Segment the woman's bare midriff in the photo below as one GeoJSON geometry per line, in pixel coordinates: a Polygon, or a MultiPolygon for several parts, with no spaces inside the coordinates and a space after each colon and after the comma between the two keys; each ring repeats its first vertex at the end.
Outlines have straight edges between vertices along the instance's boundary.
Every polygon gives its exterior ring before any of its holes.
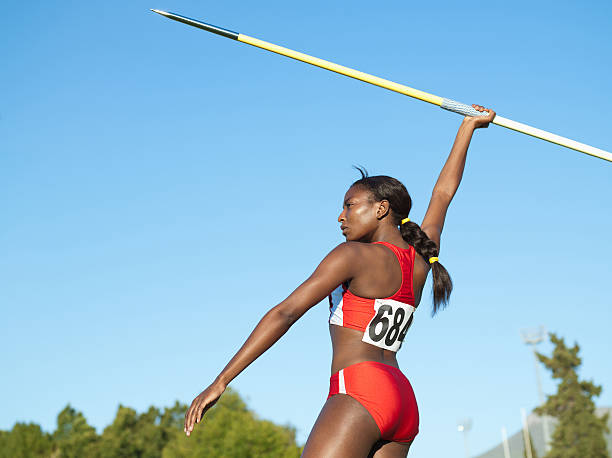
{"type": "Polygon", "coordinates": [[[368,361],[375,361],[399,368],[396,358],[396,353],[391,351],[382,349],[362,341],[363,332],[354,329],[333,325],[329,325],[332,343],[333,353],[331,372],[333,374],[353,364],[368,361]]]}

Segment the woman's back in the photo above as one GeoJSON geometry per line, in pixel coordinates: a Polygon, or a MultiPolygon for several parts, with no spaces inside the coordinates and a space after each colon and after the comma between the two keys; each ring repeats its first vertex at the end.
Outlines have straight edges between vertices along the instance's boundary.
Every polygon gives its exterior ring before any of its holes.
{"type": "Polygon", "coordinates": [[[357,251],[360,267],[356,276],[352,278],[342,298],[338,293],[330,297],[330,307],[332,311],[330,319],[330,332],[333,349],[332,373],[356,363],[364,361],[375,361],[398,367],[395,352],[389,348],[398,347],[413,319],[411,313],[419,304],[428,269],[427,265],[419,255],[415,256],[414,248],[399,237],[391,241],[375,241],[371,243],[350,242],[351,248],[357,251]],[[373,342],[369,337],[366,323],[376,326],[376,318],[372,315],[374,299],[390,299],[402,307],[400,312],[392,315],[390,308],[388,318],[381,313],[382,320],[391,320],[390,328],[379,326],[373,342]],[[390,335],[385,340],[382,334],[383,328],[390,335]],[[347,311],[337,310],[341,299],[342,305],[347,311]]]}

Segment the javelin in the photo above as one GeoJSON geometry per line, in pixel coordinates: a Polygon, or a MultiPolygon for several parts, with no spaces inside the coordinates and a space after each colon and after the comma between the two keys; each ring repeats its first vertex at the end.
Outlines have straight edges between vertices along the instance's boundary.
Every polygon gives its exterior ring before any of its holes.
{"type": "MultiPolygon", "coordinates": [[[[308,55],[232,31],[208,24],[173,13],[152,9],[152,11],[171,19],[229,38],[279,54],[353,78],[399,93],[439,106],[443,109],[467,116],[485,116],[487,112],[480,112],[468,105],[456,101],[431,94],[400,84],[343,66],[308,55]]],[[[497,115],[491,123],[513,130],[563,146],[593,156],[612,162],[612,153],[527,125],[497,115]]]]}

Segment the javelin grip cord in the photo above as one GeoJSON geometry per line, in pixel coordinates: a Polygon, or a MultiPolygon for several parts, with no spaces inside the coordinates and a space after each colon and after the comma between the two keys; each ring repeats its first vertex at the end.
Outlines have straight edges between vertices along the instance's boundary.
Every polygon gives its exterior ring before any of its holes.
{"type": "Polygon", "coordinates": [[[444,98],[440,107],[443,109],[459,114],[472,117],[479,116],[487,116],[489,112],[481,112],[475,109],[471,106],[460,102],[445,98],[444,98]]]}

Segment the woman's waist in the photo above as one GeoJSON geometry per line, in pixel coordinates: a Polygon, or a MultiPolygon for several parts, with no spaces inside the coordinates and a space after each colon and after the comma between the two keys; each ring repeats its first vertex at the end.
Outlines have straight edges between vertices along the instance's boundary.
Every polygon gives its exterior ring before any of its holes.
{"type": "Polygon", "coordinates": [[[363,363],[371,363],[383,365],[392,368],[401,372],[401,369],[400,369],[396,359],[374,358],[360,357],[353,355],[350,357],[336,356],[332,357],[331,374],[335,374],[339,372],[339,371],[348,367],[363,363]]]}
{"type": "Polygon", "coordinates": [[[343,328],[331,325],[330,328],[333,352],[332,363],[332,373],[335,373],[342,369],[351,365],[367,361],[376,362],[400,369],[396,357],[396,352],[383,349],[362,341],[362,337],[363,333],[349,328],[343,328]]]}

